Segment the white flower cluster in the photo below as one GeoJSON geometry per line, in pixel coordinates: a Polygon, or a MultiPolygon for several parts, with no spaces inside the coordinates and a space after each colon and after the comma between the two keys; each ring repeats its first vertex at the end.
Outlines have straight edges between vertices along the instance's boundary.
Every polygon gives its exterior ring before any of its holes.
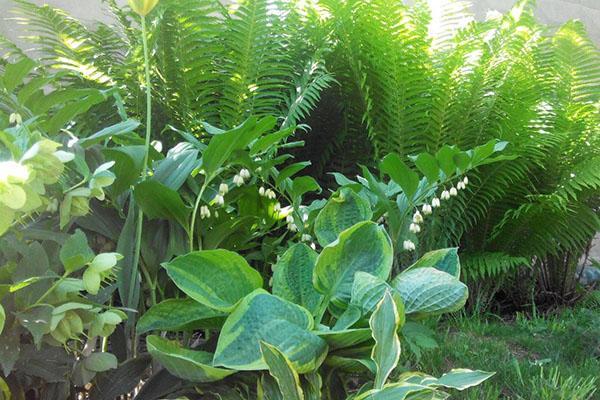
{"type": "Polygon", "coordinates": [[[269,199],[274,199],[276,198],[276,194],[273,190],[269,189],[265,189],[265,188],[261,186],[259,189],[259,195],[265,197],[269,199]]]}
{"type": "MultiPolygon", "coordinates": [[[[423,222],[423,215],[428,215],[432,214],[434,208],[437,208],[441,206],[441,200],[447,200],[458,194],[458,190],[464,190],[469,181],[466,175],[463,180],[457,183],[456,187],[452,187],[448,190],[444,189],[439,198],[435,197],[431,200],[431,204],[424,204],[421,209],[421,213],[417,209],[413,216],[412,222],[409,227],[409,232],[416,234],[421,232],[421,225],[423,222]]],[[[411,251],[415,251],[415,244],[410,240],[405,240],[403,243],[404,250],[411,251]]]]}
{"type": "Polygon", "coordinates": [[[251,178],[250,172],[249,170],[244,168],[239,173],[234,176],[233,181],[234,184],[239,187],[243,185],[247,179],[251,178]]]}

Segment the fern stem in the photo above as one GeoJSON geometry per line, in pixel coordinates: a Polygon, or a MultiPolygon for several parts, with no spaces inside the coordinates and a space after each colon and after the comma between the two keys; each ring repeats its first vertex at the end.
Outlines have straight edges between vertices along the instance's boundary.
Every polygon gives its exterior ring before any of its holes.
{"type": "MultiPolygon", "coordinates": [[[[145,17],[141,17],[142,38],[144,58],[146,94],[146,123],[145,148],[142,175],[141,178],[142,181],[146,180],[148,172],[148,164],[150,140],[151,136],[152,110],[152,102],[149,53],[148,48],[146,22],[145,17]]],[[[127,306],[131,306],[133,299],[133,295],[135,282],[135,278],[140,260],[141,246],[143,227],[143,212],[140,206],[138,212],[136,230],[136,238],[134,256],[132,266],[128,295],[128,302],[127,306]]]]}

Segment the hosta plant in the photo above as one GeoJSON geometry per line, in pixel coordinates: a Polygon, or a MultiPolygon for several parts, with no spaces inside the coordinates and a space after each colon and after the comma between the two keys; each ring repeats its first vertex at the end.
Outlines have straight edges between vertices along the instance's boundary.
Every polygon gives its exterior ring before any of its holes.
{"type": "Polygon", "coordinates": [[[170,278],[187,297],[167,300],[151,308],[137,323],[137,335],[145,335],[148,350],[155,360],[173,375],[195,384],[195,391],[217,394],[233,390],[263,399],[291,399],[352,398],[359,399],[412,398],[426,394],[432,398],[442,398],[442,388],[464,389],[479,383],[493,374],[479,371],[454,370],[438,379],[422,374],[409,373],[398,367],[400,348],[399,332],[406,321],[458,310],[465,304],[468,288],[459,280],[460,264],[454,249],[443,249],[425,256],[399,274],[392,275],[393,254],[392,241],[383,226],[371,221],[361,221],[344,230],[319,253],[304,243],[291,244],[273,267],[272,289],[268,291],[261,275],[239,254],[223,249],[194,251],[162,264],[170,278]],[[350,387],[351,382],[344,379],[356,374],[360,386],[350,387]],[[199,336],[189,334],[199,330],[205,334],[199,336]]]}

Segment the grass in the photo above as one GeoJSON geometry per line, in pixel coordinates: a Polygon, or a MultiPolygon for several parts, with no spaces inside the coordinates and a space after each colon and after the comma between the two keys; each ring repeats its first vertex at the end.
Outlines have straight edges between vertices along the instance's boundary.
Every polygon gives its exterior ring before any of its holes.
{"type": "Polygon", "coordinates": [[[600,312],[598,308],[578,308],[566,310],[556,315],[544,317],[536,315],[528,318],[519,313],[512,321],[505,321],[496,316],[468,316],[461,314],[442,322],[437,331],[442,333],[436,338],[439,348],[422,352],[420,360],[416,363],[422,370],[437,376],[453,368],[466,368],[496,371],[496,375],[480,386],[466,391],[453,393],[451,399],[468,399],[579,400],[600,399],[600,312]]]}

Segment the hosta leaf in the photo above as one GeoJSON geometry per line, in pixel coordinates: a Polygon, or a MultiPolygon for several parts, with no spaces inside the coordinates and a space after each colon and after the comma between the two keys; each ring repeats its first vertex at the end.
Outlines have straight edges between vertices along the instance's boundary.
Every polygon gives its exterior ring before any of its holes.
{"type": "Polygon", "coordinates": [[[396,304],[400,318],[400,325],[404,324],[404,306],[399,292],[395,290],[384,280],[365,272],[357,272],[355,278],[352,289],[351,304],[360,308],[363,315],[368,315],[375,309],[387,291],[390,292],[396,304]]]}
{"type": "Polygon", "coordinates": [[[335,330],[323,331],[314,331],[314,333],[326,341],[331,349],[351,347],[370,340],[371,338],[371,330],[368,328],[358,328],[354,329],[335,330]]]}
{"type": "Polygon", "coordinates": [[[4,328],[6,317],[5,311],[2,305],[0,303],[0,334],[2,334],[4,328]]]}
{"type": "Polygon", "coordinates": [[[426,379],[422,383],[433,386],[441,386],[449,388],[456,389],[461,391],[473,386],[479,385],[479,384],[493,376],[496,372],[487,372],[478,370],[458,369],[454,369],[449,372],[444,374],[438,379],[434,378],[426,379]]]}
{"type": "Polygon", "coordinates": [[[455,311],[463,307],[468,296],[468,287],[451,275],[434,268],[424,267],[407,270],[394,278],[391,284],[393,288],[399,291],[404,303],[406,314],[423,314],[427,315],[438,314],[455,311]]]}
{"type": "Polygon", "coordinates": [[[230,311],[238,301],[255,289],[262,287],[262,278],[258,271],[251,268],[245,259],[236,253],[227,250],[217,249],[192,252],[174,259],[163,264],[169,276],[181,290],[193,299],[211,308],[223,311],[230,311]]]}
{"type": "Polygon", "coordinates": [[[337,240],[324,248],[318,258],[313,277],[313,286],[339,307],[344,307],[349,303],[355,274],[361,270],[384,279],[388,278],[392,265],[392,245],[389,237],[382,226],[370,221],[366,221],[357,224],[342,232],[337,240]]]}
{"type": "Polygon", "coordinates": [[[300,384],[300,379],[298,374],[294,367],[284,354],[275,347],[263,341],[260,342],[260,347],[263,358],[267,365],[270,373],[277,382],[280,391],[284,399],[289,400],[303,400],[304,396],[302,388],[300,384]]]}
{"type": "Polygon", "coordinates": [[[317,253],[304,243],[292,245],[280,258],[274,268],[273,281],[273,294],[302,306],[314,314],[321,301],[323,296],[314,289],[312,282],[313,271],[316,263],[317,253]]]}
{"type": "Polygon", "coordinates": [[[267,368],[260,351],[260,340],[272,345],[282,351],[300,373],[311,371],[317,368],[321,363],[327,351],[327,343],[309,331],[313,325],[313,317],[307,310],[297,305],[270,294],[262,289],[257,289],[242,300],[227,319],[221,331],[215,354],[215,365],[240,370],[258,370],[267,368]]]}
{"type": "Polygon", "coordinates": [[[344,230],[362,221],[370,220],[373,214],[369,202],[348,188],[342,188],[339,192],[331,197],[325,206],[319,213],[315,221],[314,231],[321,246],[326,246],[337,239],[338,235],[344,230]]]}
{"type": "Polygon", "coordinates": [[[337,355],[329,355],[324,363],[332,369],[340,370],[345,372],[356,373],[369,373],[374,375],[376,371],[376,367],[374,362],[370,359],[365,357],[365,358],[337,355]]]}
{"type": "Polygon", "coordinates": [[[415,164],[418,169],[425,175],[429,184],[432,184],[438,180],[440,171],[436,158],[432,155],[428,153],[420,153],[415,160],[415,164]]]}
{"type": "Polygon", "coordinates": [[[445,249],[439,249],[425,253],[421,258],[408,268],[409,269],[424,267],[431,267],[447,273],[459,279],[461,271],[459,258],[457,252],[459,248],[447,248],[445,249]]]}
{"type": "Polygon", "coordinates": [[[303,375],[303,387],[305,398],[305,400],[321,400],[322,398],[323,381],[320,374],[317,372],[313,372],[303,375]]]}
{"type": "Polygon", "coordinates": [[[146,338],[147,347],[150,354],[172,374],[180,378],[194,382],[212,382],[220,380],[235,373],[236,371],[212,367],[212,362],[213,354],[207,352],[191,350],[180,347],[179,343],[175,341],[171,341],[155,335],[151,335],[146,338]]]}
{"type": "Polygon", "coordinates": [[[206,328],[219,328],[225,319],[226,313],[212,309],[192,299],[168,299],[152,307],[142,315],[137,324],[136,331],[138,335],[154,330],[165,331],[173,331],[206,328]]]}
{"type": "Polygon", "coordinates": [[[374,389],[366,392],[355,398],[355,400],[404,400],[410,395],[425,393],[433,393],[435,390],[424,385],[402,382],[404,383],[398,383],[387,385],[381,390],[374,389]]]}
{"type": "Polygon", "coordinates": [[[397,364],[400,356],[400,341],[397,333],[401,320],[394,300],[390,291],[386,291],[383,297],[377,306],[370,319],[369,323],[375,343],[372,350],[371,357],[376,365],[376,374],[374,384],[374,389],[382,389],[387,379],[397,364]]]}

